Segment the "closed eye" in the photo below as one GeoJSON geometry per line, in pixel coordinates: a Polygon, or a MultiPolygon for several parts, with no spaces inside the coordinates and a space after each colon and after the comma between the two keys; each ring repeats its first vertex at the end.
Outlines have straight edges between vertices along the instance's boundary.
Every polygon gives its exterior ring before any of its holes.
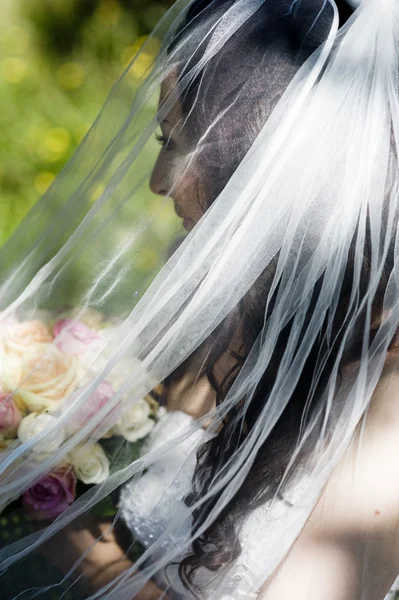
{"type": "Polygon", "coordinates": [[[155,137],[157,141],[162,147],[164,149],[171,149],[172,143],[172,141],[171,140],[166,138],[165,136],[156,134],[155,137]]]}

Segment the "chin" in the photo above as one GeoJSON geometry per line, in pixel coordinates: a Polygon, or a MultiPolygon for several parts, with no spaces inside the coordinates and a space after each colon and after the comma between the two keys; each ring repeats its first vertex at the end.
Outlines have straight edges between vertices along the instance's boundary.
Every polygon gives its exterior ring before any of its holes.
{"type": "Polygon", "coordinates": [[[183,218],[183,226],[185,230],[190,231],[195,227],[196,223],[193,219],[189,218],[183,218]]]}

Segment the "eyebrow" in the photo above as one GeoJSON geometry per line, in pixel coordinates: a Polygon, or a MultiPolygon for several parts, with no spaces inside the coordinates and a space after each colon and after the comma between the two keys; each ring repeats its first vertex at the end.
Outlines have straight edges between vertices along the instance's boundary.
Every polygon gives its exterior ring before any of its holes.
{"type": "Polygon", "coordinates": [[[157,114],[157,121],[159,125],[163,124],[170,125],[170,123],[168,119],[167,118],[160,120],[157,114]]]}

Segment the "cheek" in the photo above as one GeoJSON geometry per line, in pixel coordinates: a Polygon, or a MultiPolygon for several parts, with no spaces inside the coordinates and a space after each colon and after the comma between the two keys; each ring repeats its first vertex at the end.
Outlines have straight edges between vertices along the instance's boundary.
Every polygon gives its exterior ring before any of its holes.
{"type": "Polygon", "coordinates": [[[159,154],[157,161],[152,173],[151,180],[151,187],[159,190],[161,189],[164,194],[174,195],[175,190],[185,185],[186,173],[186,161],[173,154],[172,152],[164,151],[159,154]]]}
{"type": "Polygon", "coordinates": [[[201,218],[206,211],[209,205],[209,190],[205,183],[206,180],[200,167],[199,157],[196,157],[188,162],[186,156],[184,160],[180,163],[178,169],[179,175],[179,179],[176,185],[176,200],[185,210],[189,216],[197,221],[201,218]]]}
{"type": "Polygon", "coordinates": [[[186,172],[176,187],[176,199],[181,207],[183,208],[187,215],[197,221],[201,218],[205,211],[206,204],[200,178],[197,174],[192,171],[186,171],[186,172]]]}
{"type": "Polygon", "coordinates": [[[187,217],[197,222],[201,218],[205,211],[207,204],[203,181],[193,163],[189,164],[186,156],[183,158],[166,151],[161,153],[154,168],[151,179],[151,188],[154,193],[170,196],[179,206],[187,217]]]}

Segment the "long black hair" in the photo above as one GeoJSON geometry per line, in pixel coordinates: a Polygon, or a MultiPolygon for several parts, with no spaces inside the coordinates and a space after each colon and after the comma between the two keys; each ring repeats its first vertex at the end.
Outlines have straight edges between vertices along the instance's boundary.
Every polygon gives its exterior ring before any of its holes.
{"type": "MultiPolygon", "coordinates": [[[[195,139],[234,96],[232,107],[213,130],[214,138],[201,157],[200,172],[206,182],[205,209],[213,202],[244,157],[260,129],[303,62],[325,41],[331,26],[334,10],[323,0],[279,0],[279,2],[265,2],[228,42],[207,69],[210,85],[201,86],[200,102],[198,98],[202,74],[182,96],[182,106],[195,139]]],[[[348,257],[346,271],[330,337],[322,333],[311,349],[290,401],[267,441],[259,451],[244,484],[206,532],[194,541],[191,553],[180,563],[179,570],[182,581],[195,593],[195,572],[201,566],[216,573],[228,568],[241,552],[239,537],[240,526],[251,512],[274,496],[298,441],[299,429],[307,410],[308,416],[317,409],[335,363],[345,330],[343,326],[348,316],[348,301],[353,287],[354,273],[354,251],[348,257]],[[320,365],[320,356],[328,358],[320,365]],[[318,376],[316,385],[314,375],[317,370],[318,376]]],[[[263,327],[278,295],[278,290],[266,308],[267,293],[273,273],[272,263],[227,318],[223,321],[210,338],[206,374],[215,391],[218,405],[223,402],[263,327]],[[221,376],[217,365],[228,356],[230,368],[221,376]],[[240,347],[231,344],[233,330],[239,331],[240,347]]],[[[294,323],[293,318],[280,333],[271,358],[245,414],[245,426],[238,426],[239,408],[231,409],[217,435],[201,447],[193,480],[193,490],[185,502],[192,504],[202,497],[223,467],[251,431],[267,401],[274,384],[281,359],[294,323]]],[[[232,0],[199,0],[193,3],[181,28],[181,36],[211,14],[216,17],[231,6],[232,0]]],[[[340,364],[342,370],[359,359],[366,316],[360,316],[357,324],[358,338],[353,338],[340,364]]],[[[368,287],[371,250],[370,236],[366,235],[364,249],[364,261],[360,281],[359,297],[363,296],[368,287]]],[[[200,526],[220,498],[217,494],[194,512],[194,529],[200,526]]],[[[382,311],[381,300],[386,282],[383,275],[373,306],[375,323],[380,322],[382,311]]],[[[305,333],[324,281],[322,276],[313,291],[312,301],[303,325],[305,333]]],[[[353,12],[345,2],[337,2],[342,26],[353,12]]],[[[392,268],[390,251],[387,258],[386,273],[392,268]]]]}

